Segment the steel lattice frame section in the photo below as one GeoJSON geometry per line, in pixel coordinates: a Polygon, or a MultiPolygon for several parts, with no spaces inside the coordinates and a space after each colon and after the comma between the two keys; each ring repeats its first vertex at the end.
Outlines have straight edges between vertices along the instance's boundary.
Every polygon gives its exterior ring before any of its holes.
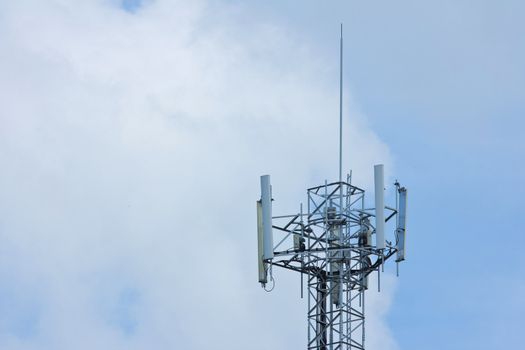
{"type": "MultiPolygon", "coordinates": [[[[331,350],[346,349],[364,349],[365,337],[365,291],[368,287],[368,276],[373,272],[378,272],[384,262],[396,253],[397,248],[388,241],[385,249],[376,249],[367,241],[365,232],[371,232],[375,229],[369,219],[374,216],[373,209],[365,209],[365,191],[351,184],[351,177],[347,176],[347,181],[328,183],[307,190],[308,200],[307,213],[303,213],[302,204],[299,214],[273,217],[272,222],[273,229],[282,233],[282,237],[274,247],[274,257],[270,262],[272,266],[281,267],[301,273],[301,295],[305,277],[308,290],[308,338],[307,349],[331,350]]],[[[392,219],[397,213],[397,209],[386,207],[390,212],[385,221],[392,219]]]]}

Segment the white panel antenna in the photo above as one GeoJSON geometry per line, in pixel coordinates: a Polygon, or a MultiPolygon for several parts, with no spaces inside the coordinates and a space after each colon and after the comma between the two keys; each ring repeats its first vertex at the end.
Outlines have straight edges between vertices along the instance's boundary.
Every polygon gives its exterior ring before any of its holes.
{"type": "Polygon", "coordinates": [[[272,200],[270,179],[270,175],[262,175],[261,178],[261,205],[262,227],[263,255],[263,260],[268,260],[274,258],[273,247],[272,218],[272,200]]]}
{"type": "Polygon", "coordinates": [[[375,210],[376,232],[376,248],[381,249],[385,249],[385,235],[384,230],[385,222],[384,211],[385,207],[384,202],[384,168],[383,164],[379,164],[374,166],[374,173],[375,195],[375,210]]]}
{"type": "Polygon", "coordinates": [[[405,258],[405,249],[406,227],[406,219],[407,197],[407,192],[406,188],[402,187],[398,188],[399,200],[399,206],[398,219],[396,231],[397,239],[397,256],[396,261],[403,261],[405,258]]]}
{"type": "Polygon", "coordinates": [[[264,286],[267,282],[267,264],[263,261],[264,250],[263,233],[262,210],[262,205],[260,200],[256,202],[257,204],[257,222],[258,244],[258,268],[259,282],[264,286]]]}

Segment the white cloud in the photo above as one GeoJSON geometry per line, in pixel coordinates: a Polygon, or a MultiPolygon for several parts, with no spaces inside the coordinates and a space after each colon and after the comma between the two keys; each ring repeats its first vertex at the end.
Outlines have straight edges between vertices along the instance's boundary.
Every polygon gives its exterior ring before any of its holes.
{"type": "MultiPolygon", "coordinates": [[[[306,187],[336,175],[337,141],[328,135],[337,130],[337,67],[325,68],[309,57],[309,48],[288,39],[286,29],[255,21],[248,26],[240,26],[242,14],[230,8],[220,8],[205,1],[149,1],[131,15],[111,1],[48,1],[15,1],[0,3],[0,76],[0,127],[0,300],[0,346],[4,349],[143,349],[147,348],[200,349],[267,349],[267,344],[259,341],[261,328],[276,350],[304,345],[305,311],[296,299],[296,284],[279,275],[281,290],[269,296],[259,291],[255,278],[254,200],[258,197],[258,175],[272,173],[278,208],[295,211],[306,187]]],[[[364,118],[353,112],[346,144],[357,181],[365,182],[374,162],[389,162],[388,150],[367,127],[364,118]]],[[[379,318],[377,330],[389,337],[379,318]]]]}

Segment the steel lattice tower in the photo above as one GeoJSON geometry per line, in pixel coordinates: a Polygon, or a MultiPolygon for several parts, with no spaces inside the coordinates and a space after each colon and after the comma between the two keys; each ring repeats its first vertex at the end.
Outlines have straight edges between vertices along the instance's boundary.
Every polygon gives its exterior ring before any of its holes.
{"type": "MultiPolygon", "coordinates": [[[[395,255],[397,263],[405,259],[406,210],[407,190],[396,181],[394,185],[395,193],[395,206],[384,205],[384,184],[383,165],[374,166],[375,208],[365,208],[365,190],[352,184],[350,174],[344,182],[341,177],[342,157],[342,104],[340,104],[340,142],[339,181],[309,188],[307,192],[307,209],[301,204],[298,212],[292,215],[272,216],[272,194],[269,175],[261,176],[261,200],[257,201],[258,217],[258,238],[259,282],[265,287],[269,281],[273,282],[272,267],[279,267],[301,273],[301,297],[306,284],[308,305],[307,318],[308,336],[307,349],[331,350],[344,349],[365,349],[365,292],[368,288],[368,279],[371,273],[377,273],[379,290],[380,274],[386,261],[395,255]],[[385,227],[392,227],[390,241],[385,238],[385,227]]],[[[341,73],[342,69],[342,38],[341,34],[341,73]]],[[[342,72],[340,96],[342,100],[342,72]]]]}

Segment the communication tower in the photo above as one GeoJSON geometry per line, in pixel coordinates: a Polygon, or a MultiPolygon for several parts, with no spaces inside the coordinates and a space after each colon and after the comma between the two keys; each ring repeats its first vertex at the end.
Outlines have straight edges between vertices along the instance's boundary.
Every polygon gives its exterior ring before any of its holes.
{"type": "Polygon", "coordinates": [[[263,287],[273,280],[273,267],[279,267],[297,272],[301,275],[301,297],[306,283],[307,291],[307,332],[308,336],[307,349],[321,350],[356,349],[365,350],[365,292],[369,287],[368,279],[371,274],[376,273],[378,277],[378,290],[380,286],[380,275],[387,260],[395,256],[396,264],[405,259],[406,212],[407,190],[396,181],[394,185],[395,203],[392,207],[385,205],[384,166],[380,164],[374,166],[374,208],[368,208],[365,204],[365,190],[353,184],[350,174],[342,179],[342,84],[343,40],[341,27],[340,52],[340,95],[339,180],[308,188],[306,209],[301,204],[298,212],[290,215],[272,216],[272,192],[269,174],[261,177],[261,198],[257,203],[258,247],[258,267],[259,281],[263,287]],[[391,233],[386,238],[385,233],[391,233]]]}

